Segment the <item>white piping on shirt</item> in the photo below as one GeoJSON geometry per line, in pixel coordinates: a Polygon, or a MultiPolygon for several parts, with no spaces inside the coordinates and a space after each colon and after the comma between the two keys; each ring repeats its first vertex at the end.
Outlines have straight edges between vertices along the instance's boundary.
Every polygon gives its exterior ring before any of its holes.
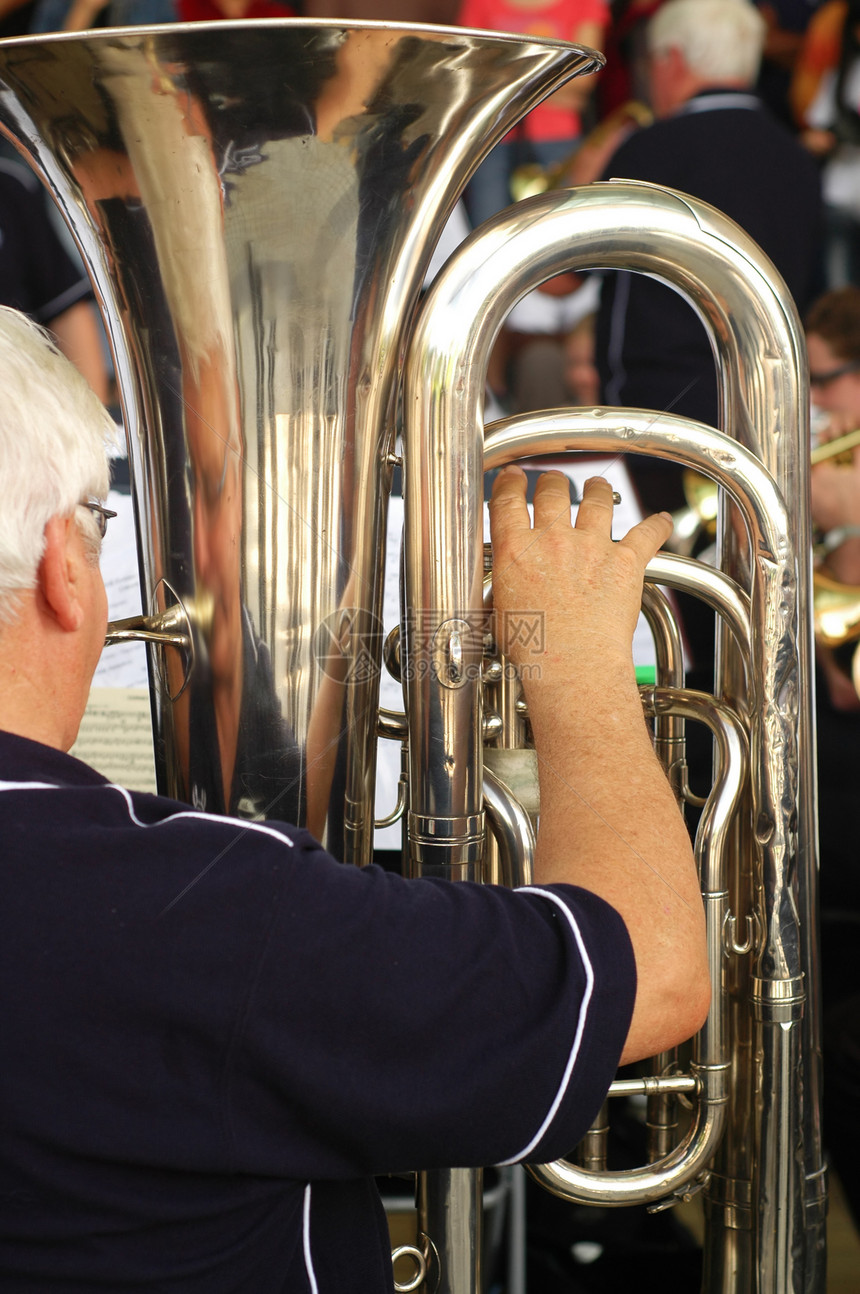
{"type": "MultiPolygon", "coordinates": [[[[144,823],[136,815],[130,793],[124,788],[116,784],[108,783],[99,788],[118,792],[125,802],[130,818],[136,825],[144,828],[157,826],[183,818],[201,819],[211,825],[215,822],[225,822],[241,828],[259,831],[289,847],[294,847],[293,841],[263,824],[239,819],[219,817],[191,810],[175,813],[154,823],[144,823]]],[[[311,1184],[305,1187],[303,1202],[303,1253],[311,1294],[320,1294],[314,1270],[310,1244],[310,1226],[311,1184]]],[[[0,791],[79,789],[59,786],[51,783],[37,782],[20,782],[0,781],[0,791]]]]}
{"type": "Polygon", "coordinates": [[[58,789],[55,784],[40,782],[14,782],[0,781],[0,792],[8,790],[58,789]]]}
{"type": "Polygon", "coordinates": [[[99,789],[116,791],[124,799],[129,816],[134,824],[144,829],[151,829],[186,818],[198,819],[210,825],[220,823],[263,833],[291,849],[295,841],[260,822],[219,815],[208,814],[194,809],[182,810],[151,823],[143,822],[135,813],[130,791],[116,783],[106,783],[97,787],[73,787],[41,782],[22,782],[0,781],[0,792],[19,790],[62,790],[99,789]]]}
{"type": "Polygon", "coordinates": [[[594,987],[594,971],[580,930],[573,914],[559,895],[538,887],[518,887],[517,892],[535,893],[554,902],[564,914],[573,932],[580,954],[586,977],[586,987],[580,1007],[578,1023],[567,1064],[554,1100],[540,1128],[525,1149],[510,1159],[503,1161],[500,1166],[506,1166],[527,1159],[543,1137],[554,1119],[569,1085],[572,1072],[578,1056],[594,987]]]}
{"type": "Polygon", "coordinates": [[[731,109],[750,109],[757,110],[762,107],[762,102],[757,96],[739,91],[727,91],[723,93],[706,95],[687,100],[676,112],[677,116],[714,110],[731,109]]]}
{"type": "MultiPolygon", "coordinates": [[[[534,1137],[523,1150],[500,1165],[505,1166],[527,1159],[552,1122],[569,1085],[572,1072],[578,1056],[594,988],[594,971],[581,933],[573,914],[558,894],[533,886],[520,888],[519,892],[534,893],[550,900],[560,908],[568,922],[579,950],[586,979],[586,986],[580,1007],[578,1022],[568,1061],[557,1092],[544,1120],[534,1137]]],[[[116,784],[106,783],[102,789],[114,790],[123,797],[130,817],[135,824],[144,828],[153,827],[182,818],[200,819],[211,824],[219,820],[245,829],[259,831],[290,847],[294,845],[293,841],[261,823],[229,818],[220,818],[193,810],[181,811],[151,824],[143,823],[135,814],[130,794],[126,789],[116,784]]],[[[304,1243],[305,1261],[313,1294],[319,1294],[310,1253],[309,1228],[311,1189],[309,1184],[305,1189],[304,1202],[304,1243]]],[[[35,789],[63,789],[54,784],[35,782],[0,782],[0,791],[35,789]]]]}
{"type": "Polygon", "coordinates": [[[319,1294],[318,1286],[313,1266],[310,1241],[310,1214],[312,1189],[310,1182],[305,1187],[303,1199],[303,1251],[306,1271],[311,1289],[311,1294],[319,1294]]]}

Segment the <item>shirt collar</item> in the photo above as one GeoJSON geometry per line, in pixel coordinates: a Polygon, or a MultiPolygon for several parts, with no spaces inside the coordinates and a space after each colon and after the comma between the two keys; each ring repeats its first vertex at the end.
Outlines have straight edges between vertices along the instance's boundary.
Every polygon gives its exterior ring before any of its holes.
{"type": "Polygon", "coordinates": [[[676,110],[675,116],[725,109],[759,110],[763,104],[760,98],[751,90],[741,90],[731,87],[708,87],[690,98],[676,110]]]}
{"type": "Polygon", "coordinates": [[[35,779],[61,786],[96,786],[106,784],[107,780],[87,764],[60,750],[28,738],[0,730],[0,780],[20,782],[35,779]]]}

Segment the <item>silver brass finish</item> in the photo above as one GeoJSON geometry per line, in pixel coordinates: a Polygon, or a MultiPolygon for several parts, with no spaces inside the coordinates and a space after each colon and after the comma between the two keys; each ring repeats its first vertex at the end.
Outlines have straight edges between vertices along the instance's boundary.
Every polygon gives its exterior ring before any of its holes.
{"type": "MultiPolygon", "coordinates": [[[[193,625],[195,664],[186,688],[179,677],[154,692],[156,759],[160,790],[202,808],[304,823],[338,858],[363,865],[371,860],[385,535],[400,372],[416,303],[438,235],[471,172],[525,111],[576,73],[596,71],[603,59],[592,51],[458,29],[282,20],[112,30],[0,44],[0,125],[47,183],[83,252],[103,309],[114,358],[130,450],[145,607],[163,578],[187,604],[207,597],[213,612],[204,631],[193,625]]],[[[431,1225],[450,1241],[439,1277],[441,1293],[476,1291],[480,1222],[479,1174],[458,1170],[424,1192],[431,1225]]],[[[407,812],[416,841],[414,866],[435,869],[450,877],[476,875],[484,833],[479,770],[475,806],[441,824],[434,808],[407,812]]],[[[442,643],[438,665],[455,700],[465,657],[457,633],[442,643]]]]}
{"type": "MultiPolygon", "coordinates": [[[[566,1161],[529,1169],[545,1187],[573,1202],[612,1205],[657,1202],[671,1195],[681,1196],[708,1169],[728,1118],[730,1056],[726,1004],[725,963],[722,934],[728,910],[728,848],[734,818],[741,804],[747,771],[746,736],[733,710],[697,693],[675,690],[643,690],[651,714],[667,711],[706,722],[715,736],[718,753],[718,769],[715,785],[704,812],[696,845],[707,924],[713,1000],[708,1022],[695,1041],[690,1075],[655,1077],[642,1087],[648,1097],[695,1090],[694,1118],[683,1140],[653,1163],[627,1171],[587,1172],[566,1161]]],[[[610,1096],[631,1094],[627,1083],[610,1088],[610,1096]]]]}
{"type": "MultiPolygon", "coordinates": [[[[735,1203],[723,1207],[717,1186],[710,1195],[705,1264],[706,1293],[809,1294],[823,1290],[825,1183],[821,1148],[814,743],[810,673],[811,654],[808,405],[804,344],[796,309],[777,274],[756,245],[722,214],[684,195],[622,181],[526,200],[477,230],[445,266],[424,303],[408,358],[405,403],[406,576],[413,615],[431,615],[435,623],[476,613],[482,604],[483,558],[480,529],[483,470],[521,456],[568,451],[659,453],[695,466],[724,485],[747,522],[752,569],[723,518],[718,561],[724,573],[751,596],[752,661],[744,663],[727,633],[720,640],[716,689],[720,700],[750,718],[752,805],[744,811],[730,870],[732,894],[742,879],[747,902],[757,905],[759,938],[746,963],[733,969],[730,990],[738,1031],[726,1082],[730,1112],[714,1163],[714,1178],[745,1184],[747,1235],[739,1236],[735,1203]],[[488,433],[485,456],[481,433],[483,377],[492,344],[508,310],[524,293],[558,272],[589,268],[627,269],[647,273],[677,289],[693,306],[709,334],[719,371],[721,423],[731,439],[664,415],[626,410],[553,411],[488,433]],[[447,517],[462,518],[453,542],[447,517]]],[[[480,697],[472,683],[445,693],[418,653],[407,689],[411,768],[412,812],[453,819],[479,811],[481,756],[480,697]],[[421,766],[420,750],[438,743],[448,757],[428,776],[421,766]]],[[[742,598],[733,630],[742,630],[742,598]]]]}
{"type": "MultiPolygon", "coordinates": [[[[599,67],[600,55],[564,45],[426,27],[277,20],[116,29],[3,42],[0,48],[0,124],[45,180],[82,249],[106,317],[127,429],[140,538],[144,607],[164,577],[187,605],[207,595],[213,607],[209,626],[194,626],[195,665],[186,689],[173,703],[160,687],[154,703],[159,787],[173,797],[251,817],[274,816],[308,825],[339,858],[363,864],[372,858],[376,710],[381,652],[382,573],[399,373],[416,302],[436,240],[464,184],[483,156],[534,102],[573,75],[599,67]]],[[[457,675],[457,642],[451,641],[449,668],[457,675]]]]}
{"type": "MultiPolygon", "coordinates": [[[[376,731],[408,743],[407,851],[414,874],[480,879],[489,817],[508,877],[524,876],[531,848],[528,818],[501,777],[483,773],[484,739],[526,731],[517,687],[496,680],[500,722],[484,723],[483,470],[523,454],[573,449],[667,454],[716,478],[745,518],[753,563],[723,520],[719,574],[711,578],[659,564],[659,576],[707,586],[706,599],[728,608],[709,720],[720,733],[723,713],[749,713],[753,796],[737,861],[725,864],[728,809],[712,796],[700,845],[716,996],[728,995],[742,1035],[731,1039],[725,1013],[714,1013],[698,1044],[694,1130],[684,1149],[634,1182],[636,1198],[690,1190],[690,1177],[707,1174],[706,1294],[822,1294],[825,1185],[820,1147],[813,753],[810,677],[808,446],[802,334],[789,297],[761,252],[719,212],[677,194],[623,181],[529,199],[485,225],[451,259],[415,316],[431,252],[462,187],[488,150],[543,96],[601,61],[592,51],[455,29],[287,20],[111,30],[0,42],[0,126],[45,181],[81,248],[101,304],[113,352],[130,449],[145,605],[153,614],[133,631],[180,648],[154,647],[169,678],[154,699],[159,789],[208,809],[304,823],[341,859],[361,864],[371,859],[376,731]],[[683,420],[636,411],[571,410],[491,429],[485,462],[481,405],[489,348],[509,308],[528,290],[561,270],[605,267],[648,272],[686,295],[710,334],[721,377],[721,424],[732,439],[683,420]],[[404,618],[400,646],[407,715],[378,714],[385,525],[401,400],[406,521],[404,618]],[[164,619],[167,586],[188,610],[187,625],[164,619]],[[744,660],[733,641],[749,635],[753,651],[744,660]]],[[[481,1172],[453,1169],[419,1178],[419,1244],[425,1293],[476,1294],[480,1287],[481,1172]]],[[[675,687],[650,693],[666,748],[673,750],[696,699],[675,687]]],[[[664,626],[661,669],[675,676],[677,650],[664,626]]],[[[602,1169],[592,1199],[624,1194],[602,1169]]],[[[654,626],[666,623],[657,595],[651,603],[654,626]]],[[[677,1095],[672,1076],[655,1100],[677,1095]]]]}

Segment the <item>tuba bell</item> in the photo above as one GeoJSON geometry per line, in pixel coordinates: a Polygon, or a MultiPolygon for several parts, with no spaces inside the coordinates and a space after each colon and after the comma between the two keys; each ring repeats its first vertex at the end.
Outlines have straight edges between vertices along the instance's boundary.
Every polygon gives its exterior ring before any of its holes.
{"type": "MultiPolygon", "coordinates": [[[[673,780],[683,796],[683,723],[698,718],[715,732],[719,799],[706,807],[699,844],[715,1003],[689,1072],[642,1080],[661,1111],[678,1093],[698,1107],[689,1137],[676,1146],[667,1125],[652,1167],[616,1175],[590,1154],[591,1169],[562,1164],[535,1171],[566,1198],[613,1203],[705,1192],[705,1294],[821,1294],[825,1185],[819,1123],[814,750],[810,685],[809,524],[802,483],[809,469],[802,334],[789,295],[757,247],[719,213],[682,195],[624,182],[531,197],[482,227],[457,251],[417,311],[425,270],[448,213],[481,158],[539,98],[601,63],[594,51],[455,29],[283,20],[115,30],[0,43],[0,127],[41,175],[80,246],[106,320],[128,437],[139,545],[160,790],[204,809],[305,823],[345,863],[371,860],[376,732],[406,744],[405,845],[412,874],[482,879],[492,851],[513,884],[528,866],[531,820],[507,781],[528,729],[515,695],[483,697],[483,637],[470,631],[490,595],[481,537],[484,470],[525,454],[583,452],[663,454],[716,480],[733,502],[747,537],[721,519],[718,572],[662,557],[651,569],[654,583],[694,589],[721,613],[719,672],[712,701],[685,692],[672,620],[658,590],[646,599],[661,662],[657,685],[643,697],[673,780]],[[663,278],[696,307],[720,359],[721,431],[640,410],[560,410],[485,429],[482,418],[483,378],[492,341],[514,301],[554,273],[619,267],[663,278]],[[383,553],[392,474],[404,470],[404,621],[395,655],[404,667],[405,715],[381,713],[383,553]]],[[[481,1174],[458,1169],[420,1177],[420,1236],[406,1254],[416,1269],[403,1288],[470,1294],[481,1290],[481,1174]]]]}

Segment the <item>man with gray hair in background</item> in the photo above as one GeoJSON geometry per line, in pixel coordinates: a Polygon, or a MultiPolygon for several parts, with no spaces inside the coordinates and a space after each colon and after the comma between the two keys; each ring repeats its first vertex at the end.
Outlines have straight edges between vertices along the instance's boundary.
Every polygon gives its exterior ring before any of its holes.
{"type": "MultiPolygon", "coordinates": [[[[650,22],[647,34],[649,85],[656,122],[628,137],[610,159],[602,178],[641,180],[680,191],[713,205],[738,223],[776,265],[802,314],[817,294],[821,251],[821,198],[817,165],[753,92],[766,29],[761,14],[746,0],[668,0],[650,22]]],[[[665,411],[716,425],[718,416],[716,369],[708,335],[692,307],[674,290],[643,275],[624,272],[604,276],[596,328],[595,352],[604,403],[665,411]]],[[[633,455],[626,460],[644,511],[677,510],[686,506],[680,465],[633,455]]],[[[688,686],[712,690],[715,617],[699,600],[678,595],[689,653],[688,686]]],[[[698,725],[692,725],[687,757],[697,790],[705,789],[710,771],[710,739],[698,725]]]]}
{"type": "MultiPolygon", "coordinates": [[[[763,249],[778,268],[802,313],[816,296],[821,234],[820,187],[816,163],[769,112],[754,91],[765,33],[764,19],[747,0],[668,0],[650,22],[647,34],[649,92],[656,122],[628,137],[611,157],[602,177],[639,180],[681,191],[713,205],[737,222],[763,249]]],[[[714,425],[718,416],[715,364],[705,330],[690,306],[673,290],[642,275],[626,272],[605,276],[597,324],[596,355],[605,403],[669,411],[714,425]]],[[[636,460],[631,465],[644,509],[683,506],[680,474],[657,460],[636,460]]]]}

